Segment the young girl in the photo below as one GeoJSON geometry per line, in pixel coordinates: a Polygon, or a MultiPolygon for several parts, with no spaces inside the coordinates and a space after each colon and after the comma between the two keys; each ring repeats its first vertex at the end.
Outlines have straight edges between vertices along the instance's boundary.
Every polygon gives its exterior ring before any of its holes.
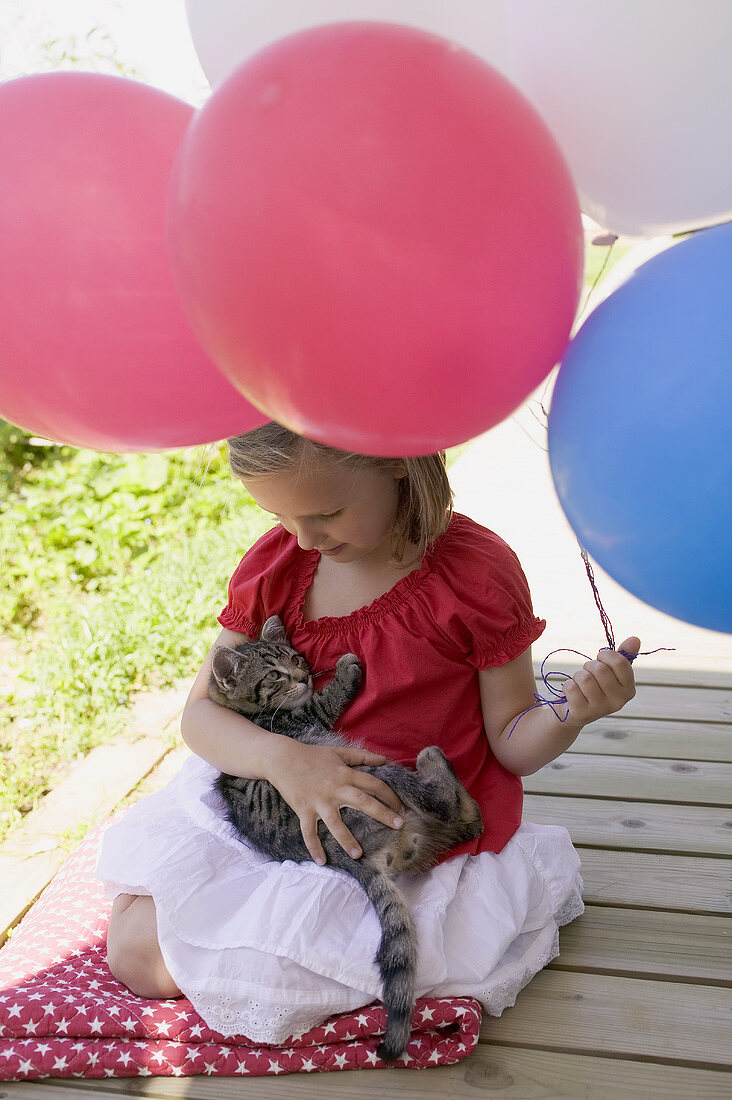
{"type": "MultiPolygon", "coordinates": [[[[514,1003],[519,990],[558,953],[558,927],[583,913],[579,860],[565,827],[522,822],[522,775],[531,774],[567,750],[586,723],[618,710],[635,694],[631,664],[616,651],[603,650],[565,685],[568,718],[562,724],[549,706],[531,709],[535,684],[530,647],[546,626],[533,612],[527,583],[515,555],[497,535],[453,511],[443,455],[390,460],[346,454],[296,436],[275,423],[229,441],[231,470],[278,523],[248,551],[231,579],[221,632],[194,683],[182,718],[182,736],[194,754],[165,789],[138,803],[105,833],[97,870],[114,902],[108,938],[108,961],[114,975],[140,997],[165,998],[186,994],[210,1028],[270,1045],[380,997],[375,955],[381,933],[375,914],[356,881],[326,865],[317,829],[319,821],[351,855],[361,854],[338,811],[347,805],[399,829],[400,801],[386,784],[353,766],[394,760],[411,766],[423,746],[440,745],[483,812],[483,837],[452,852],[428,873],[399,878],[413,909],[420,939],[416,995],[470,994],[495,1016],[514,1003]],[[338,725],[354,742],[352,749],[308,746],[267,731],[207,699],[214,648],[258,637],[265,620],[275,612],[315,673],[333,673],[338,656],[354,651],[365,669],[364,684],[338,725]],[[272,863],[234,836],[212,787],[217,772],[270,780],[297,814],[313,863],[272,863]]],[[[632,637],[622,647],[633,654],[641,643],[632,637]]]]}

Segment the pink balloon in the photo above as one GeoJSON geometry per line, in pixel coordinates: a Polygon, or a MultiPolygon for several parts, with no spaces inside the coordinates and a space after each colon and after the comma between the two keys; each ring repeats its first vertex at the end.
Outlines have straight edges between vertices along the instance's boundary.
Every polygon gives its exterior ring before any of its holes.
{"type": "Polygon", "coordinates": [[[424,453],[465,441],[503,419],[536,387],[560,358],[568,341],[579,297],[583,258],[581,218],[574,186],[556,143],[535,110],[506,79],[467,50],[419,30],[389,24],[351,23],[318,27],[285,38],[246,61],[218,89],[190,125],[173,170],[169,221],[174,273],[185,310],[204,347],[241,392],[273,418],[315,439],[341,448],[382,455],[424,453]]]}
{"type": "Polygon", "coordinates": [[[0,85],[0,242],[0,416],[30,431],[58,441],[110,451],[145,450],[192,445],[218,439],[259,425],[266,419],[234,390],[198,345],[182,311],[172,279],[165,238],[165,201],[172,161],[193,112],[187,104],[138,82],[98,74],[66,72],[28,76],[0,85]]]}

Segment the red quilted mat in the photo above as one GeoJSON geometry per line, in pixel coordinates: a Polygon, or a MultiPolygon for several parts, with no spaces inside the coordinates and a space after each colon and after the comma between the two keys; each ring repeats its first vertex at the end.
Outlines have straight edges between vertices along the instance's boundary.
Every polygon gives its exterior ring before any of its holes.
{"type": "MultiPolygon", "coordinates": [[[[106,963],[106,934],[111,906],[93,875],[101,831],[99,826],[69,858],[0,954],[0,1080],[27,1080],[42,1077],[112,1077],[154,1075],[262,1075],[386,1066],[375,1053],[386,1018],[378,1002],[350,1014],[337,1016],[303,1034],[293,1035],[280,1047],[255,1045],[244,1036],[225,1037],[208,1029],[187,999],[156,1001],[134,997],[111,974],[106,963]]],[[[477,1042],[481,1017],[481,1004],[470,998],[419,999],[412,1020],[412,1039],[397,1064],[414,1069],[454,1063],[470,1055],[477,1042]]]]}

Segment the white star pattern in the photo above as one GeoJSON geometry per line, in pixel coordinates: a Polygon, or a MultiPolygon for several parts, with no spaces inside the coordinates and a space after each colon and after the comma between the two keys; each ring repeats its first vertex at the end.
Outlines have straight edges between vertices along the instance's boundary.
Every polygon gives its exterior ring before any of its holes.
{"type": "MultiPolygon", "coordinates": [[[[0,1081],[55,1077],[67,1078],[201,1074],[254,1075],[348,1069],[358,1064],[372,1067],[383,1064],[371,1047],[384,1024],[383,1006],[375,1004],[353,1013],[341,1013],[316,1028],[294,1029],[285,1046],[228,1045],[221,1037],[211,1046],[211,1032],[189,1001],[146,1001],[134,996],[112,977],[107,967],[105,938],[111,904],[102,894],[101,884],[93,878],[100,830],[87,839],[34,906],[0,955],[0,1081]],[[321,1037],[321,1046],[301,1045],[303,1036],[314,1033],[321,1037]]],[[[445,998],[418,1001],[414,1017],[417,1034],[401,1057],[403,1064],[418,1067],[453,1062],[470,1053],[477,1042],[481,1013],[479,1003],[471,999],[445,998]],[[458,1021],[460,1032],[445,1043],[441,1029],[458,1021]]]]}

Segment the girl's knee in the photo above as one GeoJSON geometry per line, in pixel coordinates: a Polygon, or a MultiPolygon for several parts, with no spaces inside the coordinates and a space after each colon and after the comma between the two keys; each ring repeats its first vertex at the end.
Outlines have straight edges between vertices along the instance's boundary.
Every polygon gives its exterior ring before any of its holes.
{"type": "Polygon", "coordinates": [[[154,903],[151,897],[142,896],[130,901],[128,896],[117,898],[113,906],[107,940],[107,962],[112,975],[137,996],[150,999],[164,999],[181,996],[181,992],[176,985],[164,964],[157,937],[157,927],[154,903]]]}

